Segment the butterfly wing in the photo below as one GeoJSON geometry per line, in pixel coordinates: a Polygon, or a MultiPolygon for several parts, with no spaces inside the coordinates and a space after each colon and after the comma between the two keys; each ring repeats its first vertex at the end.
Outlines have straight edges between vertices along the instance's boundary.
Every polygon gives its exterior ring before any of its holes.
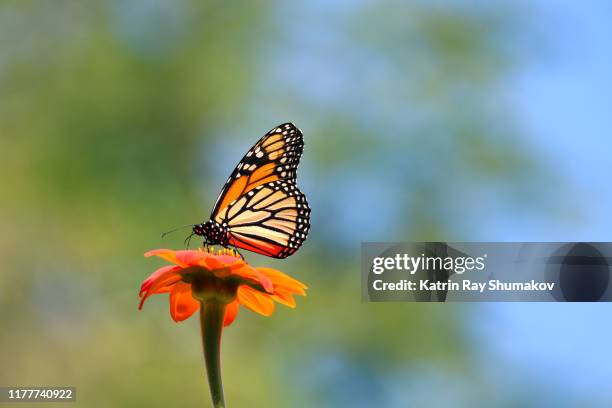
{"type": "Polygon", "coordinates": [[[304,142],[302,133],[297,127],[290,123],[285,123],[274,128],[261,138],[246,154],[238,164],[231,174],[217,199],[210,219],[215,219],[218,213],[235,200],[258,186],[274,181],[282,180],[291,181],[295,184],[297,167],[303,151],[304,142]]]}
{"type": "Polygon", "coordinates": [[[301,246],[307,235],[310,226],[309,221],[310,211],[305,197],[296,184],[296,172],[304,145],[302,132],[291,123],[285,123],[274,128],[261,138],[246,154],[234,170],[220,193],[210,218],[228,229],[231,245],[276,258],[284,258],[294,253],[301,246]]]}
{"type": "Polygon", "coordinates": [[[231,245],[276,258],[285,258],[296,252],[306,239],[310,226],[310,210],[305,196],[292,181],[274,181],[256,187],[221,211],[215,220],[228,229],[231,245]]]}

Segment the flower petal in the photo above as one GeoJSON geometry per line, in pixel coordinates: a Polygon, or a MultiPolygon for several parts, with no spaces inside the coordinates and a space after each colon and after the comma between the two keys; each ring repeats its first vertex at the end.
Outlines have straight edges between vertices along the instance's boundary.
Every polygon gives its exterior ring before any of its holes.
{"type": "Polygon", "coordinates": [[[203,251],[189,250],[178,250],[180,251],[175,251],[176,259],[182,264],[186,266],[201,266],[200,261],[207,258],[213,256],[208,253],[203,251]]]}
{"type": "Polygon", "coordinates": [[[177,282],[173,287],[169,297],[170,307],[170,314],[175,322],[180,322],[188,318],[200,308],[200,303],[191,296],[191,284],[183,282],[177,282]]]}
{"type": "Polygon", "coordinates": [[[147,288],[142,296],[141,301],[139,305],[139,309],[142,309],[144,303],[147,298],[153,294],[159,293],[163,293],[169,291],[173,285],[180,281],[181,277],[179,274],[170,272],[164,275],[155,280],[151,285],[147,288]]]}
{"type": "Polygon", "coordinates": [[[303,295],[305,295],[305,289],[307,289],[306,285],[277,270],[271,268],[267,268],[257,268],[258,271],[269,279],[270,279],[274,287],[275,292],[279,290],[282,290],[289,293],[293,293],[303,295]]]}
{"type": "Polygon", "coordinates": [[[296,306],[296,302],[292,295],[293,294],[288,293],[284,291],[274,291],[276,292],[272,295],[269,296],[275,301],[291,308],[295,308],[296,306]]]}
{"type": "Polygon", "coordinates": [[[273,293],[274,287],[272,281],[266,276],[257,269],[246,264],[244,266],[233,271],[233,274],[240,276],[246,279],[252,280],[259,283],[268,293],[273,293]]]}
{"type": "Polygon", "coordinates": [[[265,316],[270,316],[274,310],[274,302],[268,295],[264,293],[245,285],[242,285],[238,288],[237,299],[241,304],[255,312],[259,313],[265,316]]]}
{"type": "Polygon", "coordinates": [[[157,250],[152,250],[145,253],[144,256],[146,257],[157,256],[172,263],[182,266],[186,266],[184,265],[180,265],[180,262],[177,260],[176,255],[176,251],[168,249],[155,249],[157,250]]]}
{"type": "Polygon", "coordinates": [[[181,267],[174,265],[169,265],[162,267],[157,270],[153,273],[142,283],[139,295],[139,297],[142,297],[143,293],[149,289],[154,282],[156,280],[160,278],[166,274],[175,272],[181,269],[181,267]]]}
{"type": "Polygon", "coordinates": [[[245,265],[245,263],[242,259],[228,255],[220,254],[222,255],[212,255],[204,259],[205,266],[211,270],[218,270],[226,268],[230,268],[232,269],[241,267],[245,265]]]}
{"type": "Polygon", "coordinates": [[[225,313],[224,322],[224,326],[228,326],[233,322],[236,317],[238,313],[239,308],[239,304],[236,300],[228,304],[225,313]]]}

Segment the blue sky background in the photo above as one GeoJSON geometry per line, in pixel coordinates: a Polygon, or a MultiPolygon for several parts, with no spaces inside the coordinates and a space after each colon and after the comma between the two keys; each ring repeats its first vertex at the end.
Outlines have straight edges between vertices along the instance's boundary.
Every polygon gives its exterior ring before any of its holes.
{"type": "MultiPolygon", "coordinates": [[[[612,48],[609,43],[612,36],[612,3],[600,1],[585,3],[569,1],[528,1],[537,14],[531,19],[537,21],[546,52],[521,69],[516,77],[508,83],[507,92],[522,124],[528,131],[529,140],[539,151],[538,157],[561,176],[563,182],[556,187],[561,198],[567,202],[573,216],[566,223],[535,217],[519,222],[511,217],[498,223],[493,220],[488,227],[497,232],[499,240],[542,241],[610,241],[612,234],[612,190],[609,176],[612,172],[612,48]]],[[[499,359],[500,365],[489,366],[491,375],[504,379],[504,373],[516,373],[553,392],[562,390],[580,401],[580,396],[592,395],[596,402],[611,401],[612,355],[609,350],[612,333],[609,318],[612,308],[609,304],[490,304],[477,306],[481,311],[473,315],[473,328],[482,344],[483,360],[499,359]]]]}
{"type": "Polygon", "coordinates": [[[522,125],[527,129],[529,140],[539,151],[538,158],[561,176],[563,182],[556,187],[562,200],[566,200],[573,215],[573,221],[566,224],[538,219],[529,219],[518,228],[508,225],[506,239],[559,240],[576,240],[609,241],[612,228],[612,191],[608,174],[612,168],[612,114],[612,79],[609,71],[612,66],[612,49],[609,43],[612,33],[609,20],[612,15],[612,4],[604,1],[589,2],[589,6],[571,1],[550,2],[527,2],[536,13],[531,19],[537,21],[543,53],[519,70],[517,76],[508,83],[507,91],[522,125]]]}

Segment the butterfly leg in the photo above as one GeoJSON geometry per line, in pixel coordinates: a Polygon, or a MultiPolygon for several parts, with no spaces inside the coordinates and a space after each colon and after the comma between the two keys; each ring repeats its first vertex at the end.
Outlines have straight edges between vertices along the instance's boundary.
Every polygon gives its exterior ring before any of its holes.
{"type": "Polygon", "coordinates": [[[189,246],[192,238],[194,234],[193,233],[189,235],[184,241],[184,244],[188,250],[189,248],[189,246]]]}
{"type": "Polygon", "coordinates": [[[236,246],[237,245],[232,245],[235,253],[239,255],[242,260],[245,260],[244,256],[240,253],[236,246]]]}

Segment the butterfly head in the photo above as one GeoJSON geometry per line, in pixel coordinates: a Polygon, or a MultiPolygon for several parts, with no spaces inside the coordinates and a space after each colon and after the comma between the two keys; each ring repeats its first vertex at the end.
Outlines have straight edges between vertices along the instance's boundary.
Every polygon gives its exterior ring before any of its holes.
{"type": "Polygon", "coordinates": [[[199,224],[195,224],[192,229],[193,234],[200,236],[204,236],[205,232],[205,223],[201,223],[199,224]]]}
{"type": "Polygon", "coordinates": [[[227,230],[218,223],[214,221],[210,220],[206,222],[194,225],[192,230],[193,234],[204,237],[206,243],[213,245],[217,245],[227,246],[228,242],[227,234],[227,230]]]}

